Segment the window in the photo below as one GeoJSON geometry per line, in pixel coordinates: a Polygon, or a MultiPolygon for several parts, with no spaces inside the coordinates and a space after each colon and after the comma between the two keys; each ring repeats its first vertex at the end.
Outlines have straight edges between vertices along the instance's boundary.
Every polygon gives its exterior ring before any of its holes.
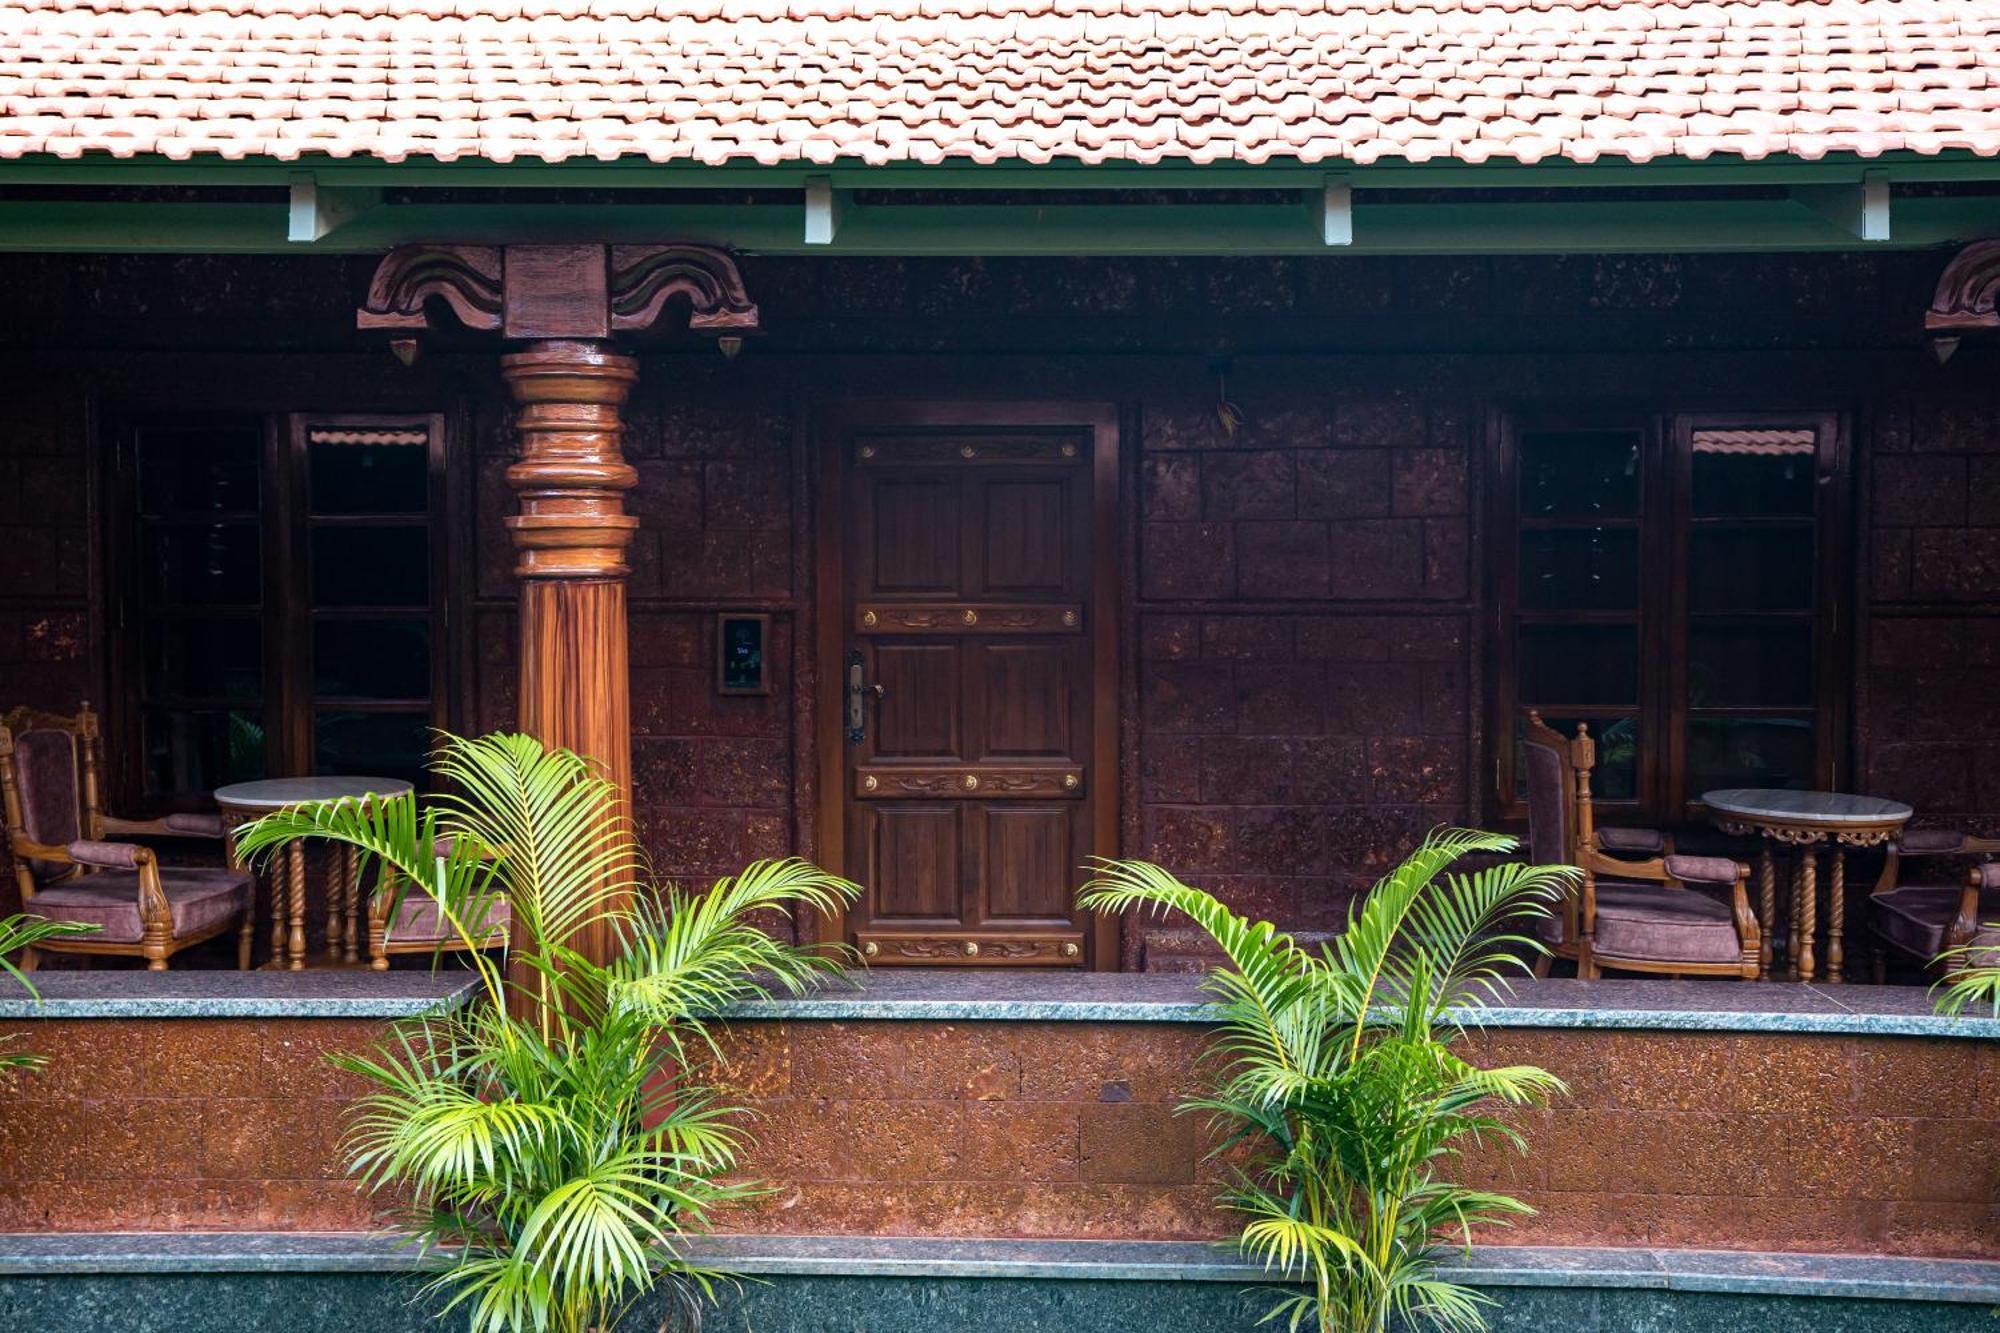
{"type": "Polygon", "coordinates": [[[1525,775],[1513,759],[1530,708],[1567,734],[1587,722],[1599,743],[1593,794],[1628,817],[1674,822],[1688,818],[1703,791],[1725,786],[1809,788],[1836,786],[1838,743],[1835,635],[1843,522],[1838,420],[1829,415],[1652,416],[1511,419],[1500,432],[1496,488],[1494,720],[1496,805],[1503,817],[1525,816],[1525,775]]]}
{"type": "Polygon", "coordinates": [[[443,725],[443,553],[437,540],[443,431],[439,417],[295,417],[176,417],[139,418],[118,434],[111,541],[115,642],[112,766],[134,805],[162,809],[198,805],[214,787],[252,778],[323,772],[418,778],[434,725],[443,725]]]}

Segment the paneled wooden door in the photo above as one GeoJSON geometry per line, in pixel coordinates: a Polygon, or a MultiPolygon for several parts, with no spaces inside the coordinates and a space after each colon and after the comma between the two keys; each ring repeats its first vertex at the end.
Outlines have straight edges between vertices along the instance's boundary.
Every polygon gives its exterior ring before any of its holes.
{"type": "Polygon", "coordinates": [[[1104,407],[1067,405],[921,404],[848,409],[828,424],[821,547],[823,839],[864,892],[843,930],[871,965],[1117,967],[1117,922],[1096,922],[1074,907],[1088,857],[1112,853],[1116,826],[1117,574],[1114,553],[1118,467],[1116,413],[1104,407]]]}

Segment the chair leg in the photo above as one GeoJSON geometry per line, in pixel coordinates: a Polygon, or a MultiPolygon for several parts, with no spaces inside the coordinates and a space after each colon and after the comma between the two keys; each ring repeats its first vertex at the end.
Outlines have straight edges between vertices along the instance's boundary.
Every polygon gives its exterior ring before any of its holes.
{"type": "Polygon", "coordinates": [[[1551,974],[1554,961],[1554,955],[1545,953],[1537,957],[1532,968],[1533,974],[1536,979],[1547,979],[1551,974]]]}
{"type": "Polygon", "coordinates": [[[147,960],[146,971],[165,971],[169,970],[168,960],[164,951],[156,946],[148,945],[145,952],[147,960]]]}
{"type": "Polygon", "coordinates": [[[1886,952],[1878,943],[1871,950],[1871,982],[1876,985],[1884,985],[1887,981],[1887,961],[1886,952]]]}
{"type": "Polygon", "coordinates": [[[255,919],[253,910],[246,910],[239,934],[237,967],[239,971],[247,971],[251,969],[255,931],[255,919]]]}
{"type": "Polygon", "coordinates": [[[34,972],[38,970],[41,959],[41,951],[32,947],[22,949],[19,961],[19,966],[23,972],[34,972]]]}
{"type": "Polygon", "coordinates": [[[1600,970],[1595,962],[1594,953],[1587,941],[1580,945],[1577,962],[1577,975],[1579,980],[1595,980],[1600,978],[1600,970]]]}

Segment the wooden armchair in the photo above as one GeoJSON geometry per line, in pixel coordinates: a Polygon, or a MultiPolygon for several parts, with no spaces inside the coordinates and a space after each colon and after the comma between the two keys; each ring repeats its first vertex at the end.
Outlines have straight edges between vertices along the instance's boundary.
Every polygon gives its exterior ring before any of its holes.
{"type": "Polygon", "coordinates": [[[9,848],[24,910],[41,917],[98,926],[95,933],[49,941],[24,956],[23,967],[34,969],[42,952],[145,957],[149,970],[166,970],[171,955],[234,928],[239,929],[238,967],[249,968],[254,884],[248,872],[227,868],[162,868],[150,847],[106,839],[110,835],[221,837],[220,819],[210,816],[172,816],[152,822],[108,817],[101,809],[98,786],[100,740],[96,716],[86,704],[74,718],[17,708],[0,721],[0,783],[9,848]]]}
{"type": "MultiPolygon", "coordinates": [[[[1564,738],[1531,712],[1524,738],[1529,794],[1531,852],[1538,863],[1575,865],[1584,872],[1581,883],[1539,928],[1553,955],[1575,960],[1580,978],[1595,979],[1604,968],[1674,975],[1757,977],[1760,934],[1748,897],[1748,866],[1723,858],[1678,855],[1669,851],[1642,861],[1609,856],[1593,821],[1590,775],[1595,763],[1595,743],[1581,724],[1574,738],[1564,738]]],[[[1546,976],[1551,960],[1544,958],[1536,970],[1546,976]]]]}
{"type": "Polygon", "coordinates": [[[1869,899],[1869,926],[1875,942],[1874,980],[1885,981],[1888,957],[1893,954],[1927,970],[1935,970],[1941,953],[1972,943],[1985,923],[2000,921],[2000,868],[1990,864],[1974,867],[1964,883],[1940,882],[1926,875],[1927,883],[1903,884],[1903,861],[1914,859],[1982,857],[2000,854],[2000,839],[1981,838],[1946,829],[1908,830],[1887,845],[1884,866],[1869,899]]]}
{"type": "MultiPolygon", "coordinates": [[[[367,935],[370,966],[376,970],[387,970],[391,954],[431,953],[463,950],[463,943],[444,921],[432,896],[412,885],[405,888],[398,903],[398,875],[384,868],[368,904],[367,935]]],[[[511,906],[505,896],[496,896],[488,909],[480,949],[506,946],[511,926],[511,906]]],[[[451,839],[440,839],[434,853],[441,857],[450,855],[451,839]]]]}

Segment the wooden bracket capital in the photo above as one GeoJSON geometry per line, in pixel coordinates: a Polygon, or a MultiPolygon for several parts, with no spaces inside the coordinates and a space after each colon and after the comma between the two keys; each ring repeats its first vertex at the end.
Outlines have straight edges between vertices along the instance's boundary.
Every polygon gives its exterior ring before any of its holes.
{"type": "Polygon", "coordinates": [[[1996,300],[2000,300],[2000,239],[1973,242],[1960,250],[1941,274],[1925,319],[1925,330],[1935,336],[1950,337],[1967,331],[2000,329],[2000,310],[1996,310],[1996,300]]]}
{"type": "Polygon", "coordinates": [[[615,333],[641,331],[654,324],[671,301],[687,302],[691,330],[714,334],[738,334],[758,328],[758,308],[750,301],[732,256],[719,248],[686,243],[636,245],[572,244],[521,244],[502,246],[439,244],[407,245],[391,251],[379,264],[357,318],[357,327],[370,330],[425,331],[433,329],[430,302],[440,299],[465,327],[519,341],[554,339],[604,339],[615,333]]]}

